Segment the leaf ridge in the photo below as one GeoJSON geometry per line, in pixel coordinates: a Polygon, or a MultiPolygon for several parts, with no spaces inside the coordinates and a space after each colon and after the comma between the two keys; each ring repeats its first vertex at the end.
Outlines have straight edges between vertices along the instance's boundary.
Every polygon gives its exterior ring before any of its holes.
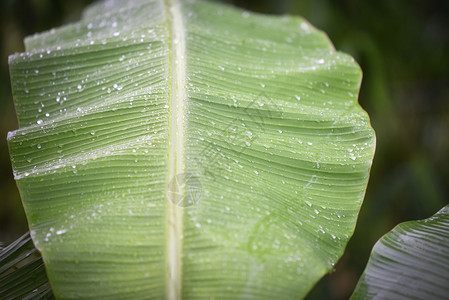
{"type": "Polygon", "coordinates": [[[182,203],[184,191],[184,184],[177,180],[179,174],[183,174],[185,169],[184,148],[184,126],[185,78],[185,46],[181,7],[180,3],[176,0],[166,0],[165,3],[169,25],[170,43],[171,89],[169,100],[169,124],[170,128],[169,151],[169,166],[167,192],[167,264],[168,271],[167,276],[167,299],[181,299],[182,265],[181,257],[183,222],[183,213],[181,208],[174,203],[182,203]],[[176,185],[176,193],[172,193],[175,189],[174,185],[176,185]]]}

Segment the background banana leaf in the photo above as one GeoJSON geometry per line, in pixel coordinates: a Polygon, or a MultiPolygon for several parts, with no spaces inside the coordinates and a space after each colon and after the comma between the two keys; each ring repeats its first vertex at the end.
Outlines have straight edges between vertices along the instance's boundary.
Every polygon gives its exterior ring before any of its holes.
{"type": "Polygon", "coordinates": [[[25,42],[27,52],[10,56],[11,80],[20,128],[8,135],[14,172],[36,247],[41,251],[54,295],[61,298],[193,298],[302,298],[320,277],[333,268],[353,231],[366,186],[374,152],[375,138],[366,113],[358,106],[357,96],[361,78],[360,69],[351,57],[335,51],[327,37],[300,18],[263,16],[208,2],[134,1],[130,3],[107,1],[90,7],[78,23],[27,38],[25,42]]]}
{"type": "Polygon", "coordinates": [[[378,241],[374,247],[366,269],[361,278],[351,299],[447,299],[449,292],[449,206],[446,206],[430,218],[417,221],[411,221],[400,224],[378,241]]]}
{"type": "Polygon", "coordinates": [[[44,265],[40,255],[34,246],[29,233],[27,233],[9,245],[4,247],[0,247],[0,295],[1,299],[52,299],[53,295],[46,274],[44,265]]]}

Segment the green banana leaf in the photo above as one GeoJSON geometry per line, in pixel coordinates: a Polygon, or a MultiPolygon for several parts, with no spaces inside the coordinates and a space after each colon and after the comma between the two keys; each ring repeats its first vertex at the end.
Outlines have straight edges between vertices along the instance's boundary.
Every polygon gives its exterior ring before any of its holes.
{"type": "Polygon", "coordinates": [[[29,232],[22,236],[12,243],[5,247],[0,247],[0,299],[52,299],[52,293],[45,271],[44,265],[42,259],[33,244],[29,232]]]}
{"type": "Polygon", "coordinates": [[[88,8],[80,22],[29,37],[25,40],[26,52],[12,55],[9,60],[13,92],[20,128],[8,135],[12,164],[35,246],[41,252],[55,298],[202,299],[218,298],[289,299],[303,297],[324,274],[331,271],[352,234],[365,192],[375,148],[375,136],[367,115],[356,102],[362,73],[352,58],[336,51],[327,36],[299,17],[258,15],[220,4],[200,1],[138,1],[102,1],[88,8]]]}
{"type": "Polygon", "coordinates": [[[405,222],[397,226],[390,232],[380,239],[375,245],[366,268],[356,287],[351,299],[448,299],[449,293],[449,204],[431,217],[423,220],[405,222]]]}

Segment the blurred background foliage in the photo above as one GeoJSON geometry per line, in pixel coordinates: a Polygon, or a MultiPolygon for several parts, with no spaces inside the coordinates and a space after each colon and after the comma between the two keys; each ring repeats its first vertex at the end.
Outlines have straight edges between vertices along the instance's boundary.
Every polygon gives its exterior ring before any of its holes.
{"type": "MultiPolygon", "coordinates": [[[[366,264],[372,247],[379,238],[400,222],[429,217],[449,202],[449,1],[443,0],[333,0],[227,0],[226,2],[254,11],[264,13],[302,15],[314,25],[327,33],[338,50],[351,54],[361,65],[364,75],[359,101],[363,108],[368,112],[377,135],[377,148],[369,184],[355,233],[349,244],[345,254],[335,268],[335,272],[326,276],[312,291],[307,299],[346,299],[351,293],[366,264]]],[[[12,241],[27,231],[26,220],[12,174],[6,140],[7,132],[18,128],[9,83],[8,55],[23,51],[23,38],[28,35],[78,20],[82,10],[91,0],[72,1],[54,0],[2,0],[0,9],[1,35],[0,114],[0,241],[12,241]]]]}

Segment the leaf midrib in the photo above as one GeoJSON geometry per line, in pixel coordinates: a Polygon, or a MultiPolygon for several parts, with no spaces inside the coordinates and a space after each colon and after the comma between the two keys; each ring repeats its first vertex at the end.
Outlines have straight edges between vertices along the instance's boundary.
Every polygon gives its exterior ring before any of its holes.
{"type": "MultiPolygon", "coordinates": [[[[175,205],[178,201],[170,201],[170,182],[175,181],[178,174],[183,174],[185,166],[184,159],[184,121],[185,83],[185,58],[184,60],[185,46],[184,33],[182,16],[180,4],[178,0],[164,0],[165,4],[170,42],[170,64],[171,70],[170,75],[171,87],[169,99],[169,128],[170,132],[169,147],[169,169],[167,181],[167,241],[166,245],[167,249],[167,299],[181,299],[182,265],[181,254],[182,246],[183,216],[182,208],[175,205]]],[[[184,184],[177,185],[178,191],[178,195],[183,195],[184,191],[182,189],[184,184]]]]}

